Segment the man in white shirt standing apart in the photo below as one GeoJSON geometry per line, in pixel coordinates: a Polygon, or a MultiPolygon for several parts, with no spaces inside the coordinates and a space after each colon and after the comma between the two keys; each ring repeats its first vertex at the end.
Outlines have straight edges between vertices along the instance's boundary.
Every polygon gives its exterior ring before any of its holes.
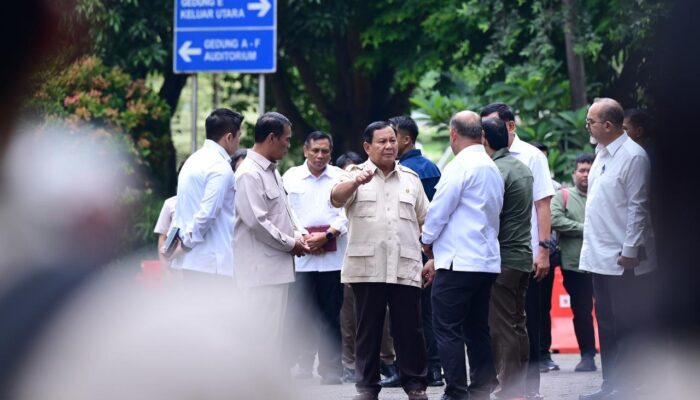
{"type": "Polygon", "coordinates": [[[500,271],[499,220],[504,198],[504,182],[496,165],[486,152],[482,142],[483,132],[479,115],[471,111],[463,111],[454,115],[450,122],[450,143],[456,158],[447,165],[437,186],[435,195],[429,206],[422,234],[423,252],[430,257],[434,256],[434,264],[429,260],[423,272],[428,285],[433,279],[432,300],[434,331],[446,381],[444,400],[490,399],[491,379],[496,374],[492,358],[488,319],[491,288],[500,271]],[[466,342],[470,350],[469,355],[471,383],[468,387],[464,348],[466,342]]]}
{"type": "Polygon", "coordinates": [[[341,283],[340,273],[347,244],[347,221],[343,209],[333,207],[330,203],[331,189],[343,171],[337,167],[329,165],[333,144],[331,136],[323,132],[315,131],[306,136],[303,149],[306,160],[302,165],[290,168],[283,176],[283,182],[292,208],[302,225],[309,233],[305,239],[312,252],[307,257],[295,257],[296,282],[290,287],[290,309],[296,310],[287,318],[293,331],[290,335],[299,340],[296,353],[300,369],[310,372],[314,362],[315,351],[318,347],[319,361],[318,370],[322,384],[342,384],[341,337],[339,316],[343,298],[343,287],[341,283]]]}
{"type": "Polygon", "coordinates": [[[626,362],[634,355],[630,345],[630,337],[646,327],[640,325],[651,308],[646,307],[651,291],[642,289],[640,285],[647,283],[647,275],[655,266],[655,250],[649,210],[649,192],[650,164],[646,153],[641,146],[631,140],[623,129],[624,111],[617,101],[607,98],[594,100],[587,113],[586,126],[591,136],[597,140],[596,157],[589,174],[588,200],[586,204],[580,265],[581,270],[592,272],[596,314],[599,330],[603,383],[600,390],[592,394],[579,396],[581,400],[636,398],[635,394],[624,392],[631,389],[629,378],[632,365],[626,362]]]}
{"type": "Polygon", "coordinates": [[[551,240],[551,215],[550,202],[555,193],[547,160],[543,154],[538,148],[519,139],[516,133],[515,113],[504,103],[492,103],[483,108],[481,118],[500,118],[506,125],[509,137],[508,145],[511,155],[529,167],[533,176],[533,205],[531,221],[531,227],[534,275],[530,279],[526,296],[527,329],[529,341],[529,356],[526,389],[528,399],[539,399],[543,397],[539,394],[540,380],[540,316],[541,312],[540,281],[546,277],[550,269],[549,262],[550,248],[554,246],[551,240]]]}
{"type": "Polygon", "coordinates": [[[243,115],[228,109],[222,108],[213,111],[205,121],[206,139],[202,147],[188,158],[182,168],[178,178],[177,201],[174,226],[180,228],[180,242],[173,255],[173,268],[183,270],[184,277],[205,276],[201,274],[233,276],[233,256],[234,204],[236,185],[229,157],[238,149],[240,138],[240,127],[243,120],[243,115]]]}

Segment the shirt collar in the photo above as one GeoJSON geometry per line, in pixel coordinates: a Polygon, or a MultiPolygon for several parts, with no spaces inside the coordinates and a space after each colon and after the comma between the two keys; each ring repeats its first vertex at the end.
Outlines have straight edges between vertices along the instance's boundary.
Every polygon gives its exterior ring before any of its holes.
{"type": "Polygon", "coordinates": [[[503,147],[505,148],[500,149],[493,153],[491,157],[493,161],[507,156],[510,155],[510,152],[507,147],[503,147]]]}
{"type": "Polygon", "coordinates": [[[518,154],[523,152],[523,148],[524,142],[520,140],[517,134],[518,133],[514,133],[514,137],[513,142],[512,141],[510,148],[509,146],[509,151],[514,154],[518,154]]]}
{"type": "Polygon", "coordinates": [[[306,159],[301,169],[302,173],[300,178],[304,179],[308,177],[313,177],[317,179],[319,179],[325,176],[325,177],[332,178],[331,173],[331,166],[330,164],[326,165],[326,167],[321,173],[318,177],[315,177],[310,170],[308,166],[308,162],[306,159]]]}
{"type": "MultiPolygon", "coordinates": [[[[376,174],[377,171],[381,172],[381,168],[380,170],[369,158],[365,162],[363,168],[365,170],[369,170],[376,174]]],[[[394,163],[394,168],[387,176],[392,174],[393,172],[397,170],[397,167],[398,163],[396,160],[394,163]]]]}
{"type": "Polygon", "coordinates": [[[272,162],[265,157],[250,148],[247,153],[247,157],[249,157],[255,162],[264,170],[270,169],[271,165],[273,170],[276,168],[277,164],[276,162],[272,162]]]}
{"type": "Polygon", "coordinates": [[[400,161],[403,161],[409,158],[417,157],[422,156],[422,153],[420,149],[413,149],[405,153],[400,157],[400,161]]]}
{"type": "Polygon", "coordinates": [[[477,153],[484,152],[485,154],[485,149],[483,145],[479,144],[474,144],[468,146],[461,150],[458,154],[458,156],[462,156],[466,155],[470,153],[477,153]]]}
{"type": "Polygon", "coordinates": [[[601,149],[602,151],[603,147],[610,155],[610,156],[614,156],[616,153],[622,146],[628,138],[627,134],[625,132],[612,142],[606,146],[602,146],[601,149]]]}
{"type": "Polygon", "coordinates": [[[226,161],[230,163],[231,159],[231,157],[222,146],[212,140],[208,139],[206,139],[203,145],[203,148],[208,148],[217,151],[226,161]]]}

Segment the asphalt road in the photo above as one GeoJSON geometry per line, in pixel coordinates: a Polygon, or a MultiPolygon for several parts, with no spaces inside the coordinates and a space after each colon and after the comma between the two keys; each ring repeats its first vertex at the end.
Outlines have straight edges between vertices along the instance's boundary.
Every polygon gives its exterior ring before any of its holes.
{"type": "MultiPolygon", "coordinates": [[[[580,356],[571,354],[554,354],[553,358],[560,366],[562,370],[545,373],[541,375],[541,393],[546,399],[559,400],[577,400],[579,394],[592,392],[598,389],[601,383],[600,358],[596,356],[597,372],[575,373],[573,370],[580,356]]],[[[296,392],[300,392],[303,399],[317,399],[340,400],[351,399],[356,392],[353,384],[326,386],[320,385],[320,379],[317,375],[315,378],[306,380],[293,380],[292,385],[296,392]]],[[[403,400],[407,398],[405,394],[401,388],[388,388],[382,390],[379,396],[380,400],[403,400]]],[[[428,387],[428,394],[430,399],[438,400],[443,392],[444,387],[428,387]]]]}

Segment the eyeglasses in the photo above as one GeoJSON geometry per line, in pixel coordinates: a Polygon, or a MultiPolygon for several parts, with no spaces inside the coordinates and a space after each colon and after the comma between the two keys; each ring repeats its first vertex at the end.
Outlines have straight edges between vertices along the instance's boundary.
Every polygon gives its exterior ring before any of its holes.
{"type": "Polygon", "coordinates": [[[595,124],[596,123],[604,123],[604,121],[596,121],[592,119],[588,118],[586,118],[586,122],[585,123],[586,127],[590,127],[590,126],[595,124]]]}

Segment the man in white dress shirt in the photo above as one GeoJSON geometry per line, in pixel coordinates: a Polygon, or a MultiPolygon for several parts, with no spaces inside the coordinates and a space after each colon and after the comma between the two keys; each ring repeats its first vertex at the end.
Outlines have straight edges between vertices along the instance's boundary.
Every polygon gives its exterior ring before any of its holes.
{"type": "Polygon", "coordinates": [[[628,137],[623,129],[624,111],[617,101],[607,98],[595,100],[588,110],[586,126],[590,133],[598,142],[596,158],[591,167],[583,233],[583,242],[579,266],[581,270],[592,272],[596,315],[598,321],[603,381],[600,391],[579,397],[584,400],[634,398],[624,391],[630,389],[630,364],[621,365],[634,355],[630,345],[630,337],[645,327],[639,325],[650,310],[645,305],[650,295],[649,290],[643,290],[640,285],[648,283],[646,275],[655,267],[655,254],[648,199],[650,171],[649,160],[643,148],[628,137]]]}
{"type": "Polygon", "coordinates": [[[533,206],[531,220],[531,242],[533,254],[533,266],[534,274],[529,281],[526,299],[527,330],[529,341],[529,356],[526,393],[528,398],[535,399],[542,398],[539,393],[540,381],[540,341],[541,288],[539,282],[546,277],[549,271],[549,260],[550,248],[554,245],[551,241],[551,217],[550,202],[555,193],[547,160],[543,154],[538,148],[519,139],[516,133],[515,113],[504,103],[493,103],[486,106],[481,113],[481,118],[499,118],[505,122],[509,135],[508,144],[511,155],[529,167],[533,176],[533,206]]]}
{"type": "Polygon", "coordinates": [[[213,274],[233,277],[233,246],[235,183],[234,176],[229,157],[238,149],[240,137],[240,127],[244,117],[240,114],[228,109],[221,108],[213,111],[205,121],[206,139],[202,147],[190,156],[183,166],[178,178],[177,201],[174,226],[180,228],[180,243],[173,254],[173,268],[183,270],[184,276],[197,276],[201,274],[213,274]]]}
{"type": "Polygon", "coordinates": [[[429,206],[421,240],[424,253],[430,257],[434,256],[434,266],[430,260],[423,270],[428,283],[433,280],[432,299],[434,329],[446,381],[444,400],[490,399],[491,380],[495,373],[492,357],[488,319],[491,288],[500,271],[499,220],[504,198],[504,182],[496,165],[486,152],[482,142],[483,132],[479,115],[471,111],[463,111],[454,115],[450,122],[450,142],[455,158],[445,168],[433,199],[429,206]],[[467,387],[467,373],[464,352],[465,342],[470,350],[469,355],[471,384],[467,387]]]}
{"type": "Polygon", "coordinates": [[[330,205],[330,191],[342,172],[340,168],[329,165],[333,145],[331,136],[315,130],[306,137],[303,149],[306,160],[302,165],[290,168],[283,176],[284,187],[288,194],[290,205],[301,223],[309,232],[305,239],[312,252],[306,257],[295,257],[296,281],[291,285],[289,303],[295,312],[290,313],[288,320],[292,329],[291,336],[299,341],[293,356],[297,356],[300,369],[308,375],[313,367],[316,348],[318,348],[319,360],[318,370],[322,384],[341,384],[342,367],[341,358],[341,337],[339,316],[343,298],[343,287],[340,280],[340,273],[347,244],[347,220],[343,210],[330,205]]]}

